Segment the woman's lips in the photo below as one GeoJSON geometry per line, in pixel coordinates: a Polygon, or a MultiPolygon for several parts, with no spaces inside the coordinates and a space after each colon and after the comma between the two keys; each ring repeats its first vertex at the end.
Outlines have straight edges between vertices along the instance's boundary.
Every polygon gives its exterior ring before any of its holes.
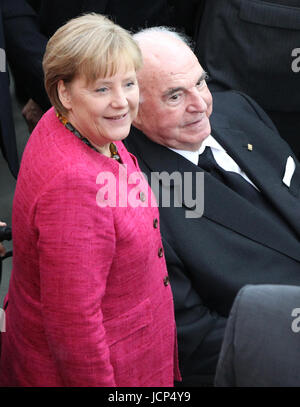
{"type": "Polygon", "coordinates": [[[113,121],[120,121],[126,118],[128,114],[128,112],[125,113],[121,115],[117,115],[108,117],[105,117],[105,119],[113,121]]]}

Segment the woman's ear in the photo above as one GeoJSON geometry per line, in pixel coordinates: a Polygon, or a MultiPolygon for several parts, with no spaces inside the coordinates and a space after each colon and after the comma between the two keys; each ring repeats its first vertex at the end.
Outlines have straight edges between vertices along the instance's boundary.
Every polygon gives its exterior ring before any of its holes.
{"type": "Polygon", "coordinates": [[[65,109],[70,110],[72,106],[71,101],[70,91],[68,86],[66,86],[65,82],[62,80],[60,80],[57,85],[57,90],[59,98],[62,104],[65,108],[65,109]]]}

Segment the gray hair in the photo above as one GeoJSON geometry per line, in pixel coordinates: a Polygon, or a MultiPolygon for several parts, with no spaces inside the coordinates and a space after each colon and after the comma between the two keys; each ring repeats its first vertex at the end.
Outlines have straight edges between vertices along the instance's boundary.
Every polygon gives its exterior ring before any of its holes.
{"type": "Polygon", "coordinates": [[[195,46],[193,41],[189,36],[182,32],[176,31],[176,29],[172,27],[160,26],[156,26],[154,27],[144,28],[133,35],[133,38],[137,41],[139,41],[145,39],[152,39],[157,41],[158,34],[168,35],[169,36],[181,41],[187,45],[192,51],[194,50],[195,46]]]}

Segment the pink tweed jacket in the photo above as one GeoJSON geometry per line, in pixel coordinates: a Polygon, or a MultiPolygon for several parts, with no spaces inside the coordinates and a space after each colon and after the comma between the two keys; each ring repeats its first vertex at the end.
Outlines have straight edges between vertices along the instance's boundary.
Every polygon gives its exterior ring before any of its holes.
{"type": "Polygon", "coordinates": [[[13,204],[13,238],[14,248],[13,267],[8,294],[5,300],[6,314],[6,333],[2,333],[2,347],[0,369],[0,385],[5,386],[173,386],[173,379],[181,379],[178,370],[176,336],[171,288],[168,281],[160,233],[157,208],[149,205],[150,189],[141,174],[134,156],[130,155],[121,142],[115,143],[125,166],[91,149],[61,124],[52,108],[45,114],[32,134],[24,152],[13,204]],[[120,167],[127,169],[124,178],[131,205],[126,205],[120,178],[120,167]],[[111,193],[114,178],[116,182],[116,199],[111,193]],[[113,175],[112,180],[104,177],[113,175]]]}

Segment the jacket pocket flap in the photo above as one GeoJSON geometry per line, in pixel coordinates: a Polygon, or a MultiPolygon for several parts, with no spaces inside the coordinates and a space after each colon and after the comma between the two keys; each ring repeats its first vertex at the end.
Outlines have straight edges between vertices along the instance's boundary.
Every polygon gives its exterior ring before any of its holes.
{"type": "Polygon", "coordinates": [[[149,325],[152,321],[151,303],[149,299],[146,299],[133,308],[132,308],[126,312],[106,321],[103,321],[106,333],[108,345],[110,346],[115,343],[126,338],[141,329],[149,325]]]}
{"type": "Polygon", "coordinates": [[[283,28],[288,29],[293,29],[300,30],[300,8],[268,3],[263,1],[259,1],[241,0],[240,12],[239,15],[242,20],[249,22],[266,26],[283,28]]]}

